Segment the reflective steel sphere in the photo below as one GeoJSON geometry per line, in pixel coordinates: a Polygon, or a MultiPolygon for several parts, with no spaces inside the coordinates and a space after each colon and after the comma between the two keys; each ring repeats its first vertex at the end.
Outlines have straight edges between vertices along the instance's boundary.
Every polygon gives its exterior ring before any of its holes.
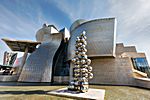
{"type": "Polygon", "coordinates": [[[73,85],[74,83],[74,81],[71,81],[70,84],[73,85]]]}
{"type": "Polygon", "coordinates": [[[73,83],[75,84],[73,85],[79,85],[79,82],[77,81],[73,83]]]}
{"type": "Polygon", "coordinates": [[[83,68],[81,69],[82,73],[85,73],[89,71],[85,68],[83,68]]]}
{"type": "Polygon", "coordinates": [[[77,62],[76,60],[76,64],[80,64],[80,63],[79,59],[77,62]]]}
{"type": "Polygon", "coordinates": [[[77,77],[81,75],[78,73],[73,74],[76,76],[74,77],[77,77]]]}
{"type": "Polygon", "coordinates": [[[89,75],[89,79],[92,79],[93,78],[93,74],[91,72],[89,75]]]}
{"type": "Polygon", "coordinates": [[[81,46],[82,50],[83,49],[86,47],[83,43],[81,46]]]}
{"type": "Polygon", "coordinates": [[[80,47],[77,48],[78,51],[82,51],[82,48],[80,47]]]}
{"type": "Polygon", "coordinates": [[[91,64],[91,60],[89,59],[87,59],[87,64],[90,65],[91,64]]]}
{"type": "Polygon", "coordinates": [[[81,64],[85,64],[87,62],[85,60],[81,60],[81,64]]]}
{"type": "Polygon", "coordinates": [[[87,55],[85,55],[84,54],[83,59],[87,59],[87,55]]]}
{"type": "Polygon", "coordinates": [[[82,49],[84,50],[82,51],[87,52],[87,49],[85,48],[82,49]]]}
{"type": "Polygon", "coordinates": [[[78,55],[79,53],[79,51],[77,50],[75,50],[75,54],[78,55]]]}
{"type": "Polygon", "coordinates": [[[79,79],[75,77],[73,79],[76,81],[79,79]]]}
{"type": "Polygon", "coordinates": [[[77,36],[76,39],[79,39],[79,36],[77,36]]]}
{"type": "Polygon", "coordinates": [[[85,39],[83,38],[79,40],[84,43],[85,41],[85,39]]]}
{"type": "Polygon", "coordinates": [[[92,71],[92,67],[90,65],[88,68],[89,73],[90,72],[92,71]]]}
{"type": "Polygon", "coordinates": [[[85,36],[82,37],[86,40],[88,38],[85,36]]]}
{"type": "Polygon", "coordinates": [[[78,46],[82,46],[83,44],[82,43],[78,43],[78,46]]]}
{"type": "Polygon", "coordinates": [[[76,49],[79,47],[77,46],[79,45],[75,44],[76,49]]]}
{"type": "Polygon", "coordinates": [[[74,70],[74,74],[80,74],[80,72],[75,72],[74,70]]]}
{"type": "Polygon", "coordinates": [[[80,70],[81,69],[78,68],[74,69],[74,72],[80,72],[80,70]]]}
{"type": "Polygon", "coordinates": [[[86,52],[81,52],[80,54],[81,56],[85,56],[86,54],[86,52]]]}
{"type": "Polygon", "coordinates": [[[80,42],[80,38],[78,37],[77,36],[76,42],[80,42]]]}
{"type": "Polygon", "coordinates": [[[82,77],[81,80],[82,81],[84,82],[88,81],[86,77],[82,77]]]}
{"type": "Polygon", "coordinates": [[[82,43],[85,45],[87,45],[87,42],[85,41],[82,43]]]}
{"type": "Polygon", "coordinates": [[[75,57],[76,61],[80,61],[79,60],[78,56],[75,57]]]}
{"type": "Polygon", "coordinates": [[[77,68],[80,68],[80,65],[76,65],[73,67],[77,68]]]}
{"type": "Polygon", "coordinates": [[[81,35],[85,36],[86,35],[86,31],[83,31],[81,35]]]}
{"type": "Polygon", "coordinates": [[[81,67],[87,68],[88,66],[89,65],[84,65],[81,67]]]}
{"type": "Polygon", "coordinates": [[[84,73],[83,75],[82,73],[83,77],[87,78],[88,77],[88,73],[84,73]]]}
{"type": "Polygon", "coordinates": [[[73,58],[72,61],[74,64],[76,62],[76,58],[73,58]]]}

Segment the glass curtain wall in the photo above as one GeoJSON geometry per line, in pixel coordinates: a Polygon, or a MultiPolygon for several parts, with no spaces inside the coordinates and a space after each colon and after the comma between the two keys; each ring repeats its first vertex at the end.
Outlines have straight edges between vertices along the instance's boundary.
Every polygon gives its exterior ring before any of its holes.
{"type": "Polygon", "coordinates": [[[150,77],[150,68],[146,59],[147,58],[132,58],[133,65],[135,69],[145,73],[147,73],[148,77],[150,77]]]}

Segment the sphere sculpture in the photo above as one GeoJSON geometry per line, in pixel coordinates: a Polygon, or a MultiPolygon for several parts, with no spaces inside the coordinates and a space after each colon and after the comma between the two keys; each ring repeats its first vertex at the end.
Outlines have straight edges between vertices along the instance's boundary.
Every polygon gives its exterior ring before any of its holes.
{"type": "Polygon", "coordinates": [[[86,38],[87,40],[86,33],[87,32],[83,31],[80,36],[76,38],[76,42],[75,46],[76,48],[75,52],[75,56],[72,60],[73,65],[74,63],[73,74],[73,79],[70,83],[70,85],[68,89],[71,90],[77,91],[80,92],[87,92],[88,90],[88,80],[92,78],[93,78],[92,69],[91,65],[90,67],[91,61],[91,60],[87,58],[87,53],[86,55],[87,51],[86,46],[87,45],[86,38]]]}

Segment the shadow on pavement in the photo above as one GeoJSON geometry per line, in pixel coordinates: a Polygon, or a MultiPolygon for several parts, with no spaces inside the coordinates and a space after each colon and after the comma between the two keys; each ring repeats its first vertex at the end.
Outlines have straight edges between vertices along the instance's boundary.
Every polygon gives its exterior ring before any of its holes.
{"type": "Polygon", "coordinates": [[[47,91],[39,90],[35,90],[33,91],[0,91],[0,94],[12,94],[16,95],[19,94],[17,95],[21,94],[25,94],[29,95],[36,94],[44,94],[42,95],[47,94],[47,91]]]}

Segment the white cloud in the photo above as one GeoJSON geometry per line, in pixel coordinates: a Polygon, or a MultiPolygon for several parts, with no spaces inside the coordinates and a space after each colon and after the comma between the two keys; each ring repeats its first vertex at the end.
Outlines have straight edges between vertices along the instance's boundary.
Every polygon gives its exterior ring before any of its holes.
{"type": "MultiPolygon", "coordinates": [[[[31,40],[35,40],[34,37],[35,37],[35,33],[38,28],[38,25],[34,25],[36,24],[30,20],[27,20],[22,17],[16,15],[4,7],[5,6],[0,5],[0,23],[1,21],[0,28],[0,39],[3,38],[8,38],[17,39],[21,40],[19,39],[29,40],[27,39],[31,40]]],[[[3,60],[3,53],[6,51],[11,51],[7,45],[1,40],[0,41],[0,56],[1,54],[0,60],[0,64],[2,64],[3,60]]]]}
{"type": "MultiPolygon", "coordinates": [[[[35,40],[35,35],[37,30],[41,28],[43,23],[48,23],[58,25],[55,22],[50,19],[46,19],[41,9],[41,5],[40,7],[39,4],[31,2],[27,4],[25,4],[25,2],[16,1],[15,3],[22,6],[21,7],[21,8],[18,6],[17,5],[15,9],[18,10],[15,12],[14,12],[10,9],[7,8],[7,6],[2,6],[4,5],[0,4],[0,23],[1,21],[0,28],[0,39],[3,38],[7,38],[21,40],[35,40]],[[21,9],[22,12],[18,14],[16,13],[19,10],[17,9],[21,9]],[[26,15],[28,16],[23,16],[26,15]]],[[[0,41],[0,56],[1,54],[0,60],[0,64],[2,64],[3,60],[3,53],[6,51],[11,51],[7,45],[1,40],[0,41]]],[[[20,57],[20,54],[19,55],[20,57]]]]}
{"type": "Polygon", "coordinates": [[[57,0],[53,1],[55,2],[57,7],[62,11],[67,14],[68,14],[68,16],[72,22],[73,22],[78,19],[88,19],[92,18],[93,14],[91,14],[95,11],[93,10],[97,8],[94,7],[94,3],[96,2],[89,2],[86,0],[80,0],[74,1],[62,0],[62,2],[61,2],[57,0]]]}
{"type": "Polygon", "coordinates": [[[115,0],[109,0],[110,6],[110,14],[111,14],[117,17],[118,21],[118,27],[117,32],[118,36],[117,41],[119,42],[123,42],[127,45],[136,45],[138,51],[142,52],[146,52],[146,54],[148,58],[149,64],[150,62],[150,47],[149,42],[150,42],[149,38],[150,34],[150,15],[149,10],[150,12],[150,0],[115,0]]]}
{"type": "Polygon", "coordinates": [[[35,23],[30,20],[25,19],[20,16],[18,16],[13,13],[1,5],[0,6],[0,10],[1,8],[0,12],[1,10],[0,17],[1,18],[0,21],[1,22],[0,27],[1,32],[0,34],[4,34],[3,35],[11,38],[11,37],[15,38],[13,37],[20,38],[18,37],[24,38],[24,39],[29,37],[30,39],[32,35],[33,37],[34,35],[35,32],[34,32],[37,28],[37,24],[36,26],[35,23]],[[26,33],[28,32],[32,32],[33,33],[26,33]]]}

